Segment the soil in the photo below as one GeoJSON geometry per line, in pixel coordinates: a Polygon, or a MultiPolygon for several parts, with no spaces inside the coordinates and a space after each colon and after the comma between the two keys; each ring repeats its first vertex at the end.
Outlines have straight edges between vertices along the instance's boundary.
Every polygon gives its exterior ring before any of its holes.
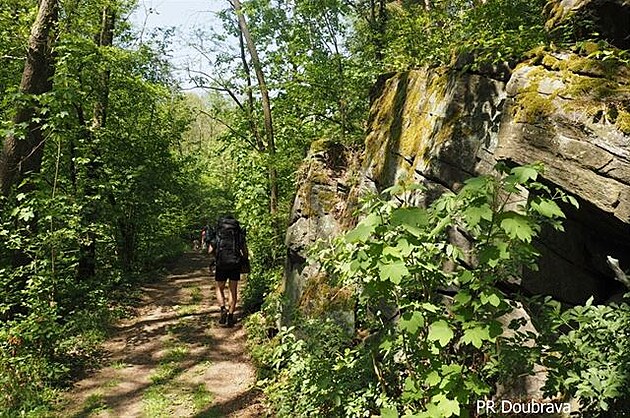
{"type": "Polygon", "coordinates": [[[255,371],[245,351],[246,338],[239,309],[235,313],[236,323],[231,329],[218,324],[219,314],[215,293],[215,282],[208,269],[207,258],[197,252],[183,255],[162,281],[142,287],[143,298],[135,317],[118,322],[111,338],[103,345],[107,356],[107,365],[79,381],[66,395],[60,417],[232,417],[246,418],[268,416],[261,402],[262,395],[255,387],[255,371]]]}

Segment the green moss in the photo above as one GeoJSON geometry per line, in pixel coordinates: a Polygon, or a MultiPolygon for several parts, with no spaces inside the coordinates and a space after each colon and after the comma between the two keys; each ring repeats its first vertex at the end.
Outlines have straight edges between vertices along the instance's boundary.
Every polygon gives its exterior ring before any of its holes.
{"type": "Polygon", "coordinates": [[[546,54],[547,49],[545,45],[543,45],[526,52],[524,55],[524,57],[530,60],[530,65],[538,65],[542,63],[544,58],[548,56],[547,52],[546,54]]]}
{"type": "Polygon", "coordinates": [[[630,136],[630,112],[629,112],[625,110],[620,110],[615,123],[617,128],[625,134],[630,136]]]}
{"type": "Polygon", "coordinates": [[[562,93],[577,98],[601,100],[613,96],[618,92],[620,87],[617,82],[603,78],[595,78],[573,74],[567,76],[567,86],[562,93]]]}
{"type": "Polygon", "coordinates": [[[516,122],[533,124],[537,123],[538,124],[551,116],[555,110],[552,97],[547,97],[540,94],[537,91],[536,85],[520,92],[519,93],[516,99],[517,105],[515,108],[514,118],[516,122]]]}
{"type": "Polygon", "coordinates": [[[585,74],[600,76],[604,76],[610,73],[613,68],[610,66],[599,60],[583,57],[572,53],[566,61],[566,69],[574,73],[585,74]]]}
{"type": "Polygon", "coordinates": [[[593,54],[599,51],[601,46],[597,43],[592,41],[585,41],[580,44],[580,52],[584,54],[589,55],[593,54]]]}
{"type": "Polygon", "coordinates": [[[355,304],[353,289],[347,286],[343,287],[331,286],[327,276],[323,274],[310,278],[305,287],[300,300],[300,310],[309,317],[323,317],[333,311],[343,311],[352,310],[355,304]]]}
{"type": "Polygon", "coordinates": [[[566,69],[566,64],[561,60],[560,60],[553,56],[548,54],[545,54],[540,61],[545,67],[555,70],[561,70],[566,69]]]}
{"type": "MultiPolygon", "coordinates": [[[[448,123],[435,111],[444,100],[447,93],[450,72],[444,68],[415,70],[399,74],[387,80],[380,97],[373,103],[374,115],[369,129],[370,133],[366,141],[365,159],[374,164],[374,176],[382,180],[389,165],[398,163],[393,161],[387,153],[394,151],[406,157],[420,156],[430,151],[438,142],[435,136],[436,129],[448,123]]],[[[445,126],[444,133],[450,129],[445,126]]]]}
{"type": "Polygon", "coordinates": [[[312,142],[310,148],[310,154],[314,154],[327,151],[334,142],[334,141],[328,138],[323,138],[312,142]]]}
{"type": "Polygon", "coordinates": [[[338,197],[336,193],[330,190],[320,189],[318,192],[318,199],[320,204],[326,213],[331,212],[334,208],[338,201],[338,197]]]}

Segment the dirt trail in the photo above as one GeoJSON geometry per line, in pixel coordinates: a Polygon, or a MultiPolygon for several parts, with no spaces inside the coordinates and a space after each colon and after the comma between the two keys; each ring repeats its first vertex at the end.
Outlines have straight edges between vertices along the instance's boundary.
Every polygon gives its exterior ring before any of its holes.
{"type": "Polygon", "coordinates": [[[59,415],[65,417],[234,417],[245,418],[266,416],[260,401],[260,395],[254,388],[255,372],[245,352],[245,333],[237,310],[237,323],[232,329],[218,325],[219,312],[215,300],[214,281],[209,274],[205,257],[198,254],[185,254],[163,281],[143,287],[143,300],[136,317],[119,323],[113,337],[104,344],[109,357],[108,365],[78,382],[66,397],[64,411],[59,415]]]}

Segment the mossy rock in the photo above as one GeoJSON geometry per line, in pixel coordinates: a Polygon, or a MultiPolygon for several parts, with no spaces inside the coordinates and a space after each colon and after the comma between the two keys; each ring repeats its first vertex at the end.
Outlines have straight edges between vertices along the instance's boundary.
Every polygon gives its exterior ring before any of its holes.
{"type": "Polygon", "coordinates": [[[304,288],[300,299],[299,306],[300,311],[307,316],[319,318],[326,317],[329,312],[336,311],[353,311],[355,303],[354,294],[351,288],[335,286],[330,284],[329,279],[325,274],[320,274],[309,279],[304,288]]]}
{"type": "Polygon", "coordinates": [[[626,111],[627,110],[623,110],[618,113],[615,123],[617,128],[626,135],[630,135],[630,112],[626,111]]]}

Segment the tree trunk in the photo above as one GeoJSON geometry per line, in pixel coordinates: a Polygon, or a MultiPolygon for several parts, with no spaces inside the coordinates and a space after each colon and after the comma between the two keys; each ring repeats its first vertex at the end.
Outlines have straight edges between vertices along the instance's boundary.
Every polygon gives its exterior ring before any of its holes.
{"type": "Polygon", "coordinates": [[[245,108],[250,129],[254,137],[258,151],[262,152],[265,150],[265,146],[258,129],[254,115],[254,100],[252,90],[252,84],[250,74],[250,70],[245,53],[245,46],[242,32],[239,24],[239,44],[244,73],[245,73],[247,90],[247,104],[245,108]]]}
{"type": "Polygon", "coordinates": [[[277,174],[273,165],[275,158],[275,147],[271,108],[267,86],[258,54],[250,34],[245,17],[242,12],[240,0],[230,0],[238,19],[240,29],[243,36],[249,53],[251,57],[261,94],[265,129],[267,144],[266,148],[269,154],[269,172],[270,194],[270,212],[273,216],[277,211],[278,190],[277,181],[277,174]]]}
{"type": "MultiPolygon", "coordinates": [[[[39,113],[34,103],[19,107],[13,120],[15,125],[28,124],[23,140],[14,134],[10,134],[6,137],[0,157],[0,193],[5,196],[9,195],[14,185],[19,183],[30,172],[40,172],[45,138],[42,131],[43,118],[34,118],[39,113]]],[[[54,70],[54,64],[52,54],[52,33],[58,17],[58,0],[41,0],[37,17],[32,27],[28,42],[27,57],[19,89],[21,93],[31,95],[38,95],[52,90],[54,70]]]]}
{"type": "MultiPolygon", "coordinates": [[[[88,157],[91,161],[87,164],[84,191],[86,199],[83,217],[88,229],[86,236],[86,244],[81,245],[78,267],[78,278],[84,280],[94,276],[96,272],[96,235],[91,228],[98,219],[97,213],[99,208],[93,198],[98,192],[95,185],[99,177],[99,165],[97,161],[99,154],[98,147],[96,140],[100,130],[105,126],[108,105],[110,70],[103,70],[98,76],[97,99],[94,106],[91,130],[87,132],[88,136],[89,152],[88,157]]],[[[105,7],[102,12],[100,33],[96,40],[99,47],[107,47],[112,46],[115,20],[114,14],[110,7],[105,7]]]]}

